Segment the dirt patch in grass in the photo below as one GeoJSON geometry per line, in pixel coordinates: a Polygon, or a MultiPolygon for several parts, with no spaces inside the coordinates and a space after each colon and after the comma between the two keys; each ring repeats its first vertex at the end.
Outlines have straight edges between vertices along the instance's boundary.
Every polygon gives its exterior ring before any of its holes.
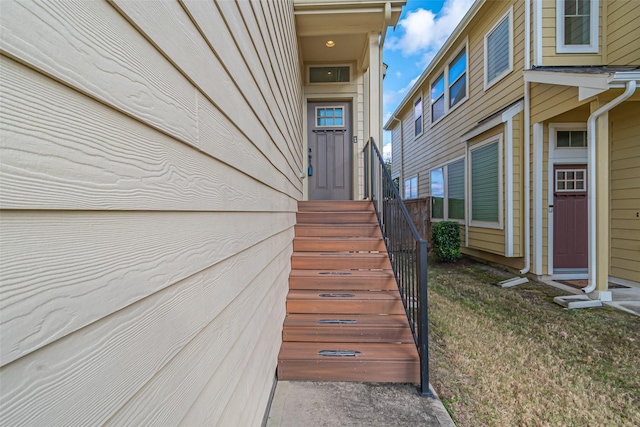
{"type": "Polygon", "coordinates": [[[459,426],[554,426],[597,425],[640,426],[640,318],[614,309],[565,310],[553,302],[553,298],[564,293],[543,283],[532,283],[504,289],[491,284],[505,279],[502,271],[466,260],[459,264],[432,264],[429,271],[430,347],[431,382],[459,426]]]}

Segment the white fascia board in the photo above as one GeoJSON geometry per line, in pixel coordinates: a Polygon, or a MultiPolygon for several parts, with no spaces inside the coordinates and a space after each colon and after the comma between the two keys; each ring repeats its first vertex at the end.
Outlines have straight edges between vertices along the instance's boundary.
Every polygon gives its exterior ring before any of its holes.
{"type": "Polygon", "coordinates": [[[610,88],[609,84],[611,80],[611,73],[599,74],[588,74],[580,73],[560,72],[525,70],[523,73],[525,82],[538,83],[578,87],[585,87],[606,90],[610,88]]]}

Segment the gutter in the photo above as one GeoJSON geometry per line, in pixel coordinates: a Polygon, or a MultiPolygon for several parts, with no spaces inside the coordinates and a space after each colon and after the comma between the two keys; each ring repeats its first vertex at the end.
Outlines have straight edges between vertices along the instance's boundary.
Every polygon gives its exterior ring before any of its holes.
{"type": "Polygon", "coordinates": [[[597,203],[595,191],[596,185],[596,167],[595,163],[596,159],[596,120],[601,116],[626,100],[634,94],[637,84],[637,80],[630,80],[626,82],[626,88],[623,94],[601,107],[591,114],[587,121],[588,137],[588,211],[589,218],[588,241],[588,247],[589,251],[588,256],[589,267],[588,286],[583,289],[584,293],[588,294],[594,291],[597,285],[596,242],[596,213],[597,203]]]}
{"type": "MultiPolygon", "coordinates": [[[[401,153],[400,179],[399,186],[404,186],[404,144],[403,125],[403,121],[394,116],[393,115],[389,121],[389,123],[396,121],[400,124],[400,147],[401,153]]],[[[394,141],[391,141],[392,146],[394,141]]]]}

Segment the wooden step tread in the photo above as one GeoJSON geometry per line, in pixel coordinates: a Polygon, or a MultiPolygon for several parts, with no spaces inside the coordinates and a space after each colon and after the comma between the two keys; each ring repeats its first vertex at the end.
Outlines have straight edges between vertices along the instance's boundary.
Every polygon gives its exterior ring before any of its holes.
{"type": "Polygon", "coordinates": [[[418,383],[420,379],[419,359],[415,344],[344,343],[312,343],[284,342],[281,347],[278,360],[278,379],[296,381],[340,381],[418,383]],[[354,351],[355,356],[323,356],[318,353],[322,351],[354,351]]]}
{"type": "Polygon", "coordinates": [[[320,291],[298,290],[289,290],[286,301],[286,313],[297,313],[306,314],[310,313],[345,314],[392,314],[397,315],[406,313],[398,291],[367,292],[334,290],[320,291]]]}
{"type": "Polygon", "coordinates": [[[336,342],[332,343],[300,342],[284,342],[281,347],[279,358],[281,360],[317,360],[326,361],[347,360],[351,359],[353,360],[372,361],[376,360],[383,361],[401,361],[418,362],[419,358],[415,344],[379,343],[344,343],[336,342]],[[349,350],[361,352],[355,356],[337,357],[319,355],[322,350],[350,351],[349,350]]]}
{"type": "Polygon", "coordinates": [[[387,253],[335,252],[294,252],[291,259],[291,265],[292,269],[312,269],[314,270],[327,269],[343,270],[348,269],[354,270],[361,269],[383,269],[391,270],[391,265],[387,253]]]}
{"type": "Polygon", "coordinates": [[[358,342],[415,343],[405,315],[352,315],[304,314],[288,314],[285,320],[283,330],[283,341],[314,342],[358,342]]]}
{"type": "Polygon", "coordinates": [[[346,212],[298,212],[296,218],[298,224],[373,224],[377,224],[377,218],[374,212],[370,211],[348,211],[346,212]]]}
{"type": "Polygon", "coordinates": [[[362,224],[298,224],[295,225],[295,234],[297,237],[316,236],[341,236],[364,237],[368,236],[381,238],[382,236],[378,223],[362,224]]]}
{"type": "Polygon", "coordinates": [[[352,291],[348,292],[328,290],[290,290],[287,296],[287,300],[300,300],[319,299],[325,301],[331,301],[346,300],[353,301],[357,300],[364,301],[401,300],[399,292],[397,290],[393,291],[352,291]]]}
{"type": "Polygon", "coordinates": [[[335,252],[352,251],[386,251],[386,247],[383,239],[378,237],[331,236],[318,236],[314,237],[294,237],[294,251],[300,252],[304,251],[308,252],[315,251],[327,252],[331,251],[335,252]]]}
{"type": "Polygon", "coordinates": [[[338,211],[361,210],[369,210],[373,211],[373,206],[371,201],[357,201],[352,200],[348,201],[298,201],[298,210],[303,212],[316,211],[338,211]]]}
{"type": "Polygon", "coordinates": [[[392,270],[379,270],[375,271],[367,270],[291,270],[289,277],[289,283],[290,289],[297,289],[322,290],[333,289],[342,291],[347,290],[359,290],[363,291],[376,290],[385,290],[390,291],[398,289],[392,270]]]}

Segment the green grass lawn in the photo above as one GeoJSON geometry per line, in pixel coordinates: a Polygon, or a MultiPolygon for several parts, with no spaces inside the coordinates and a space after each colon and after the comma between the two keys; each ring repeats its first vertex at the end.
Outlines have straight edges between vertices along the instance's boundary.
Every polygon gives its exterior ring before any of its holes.
{"type": "Polygon", "coordinates": [[[530,283],[506,289],[490,285],[505,278],[501,271],[466,260],[454,264],[430,264],[429,276],[430,348],[431,382],[458,426],[640,426],[640,317],[609,308],[566,310],[552,302],[553,297],[567,293],[541,283],[530,283]]]}

